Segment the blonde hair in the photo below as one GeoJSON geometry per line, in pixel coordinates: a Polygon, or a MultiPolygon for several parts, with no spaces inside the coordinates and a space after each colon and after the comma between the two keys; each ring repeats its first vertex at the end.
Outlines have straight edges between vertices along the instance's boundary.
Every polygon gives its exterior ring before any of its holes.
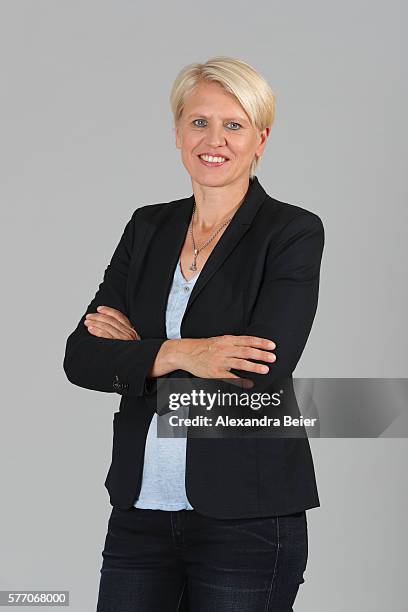
{"type": "MultiPolygon", "coordinates": [[[[186,65],[178,74],[174,82],[170,96],[170,104],[175,126],[180,119],[186,98],[200,81],[204,80],[218,83],[228,92],[234,95],[247,114],[252,126],[262,131],[267,127],[271,127],[275,117],[275,96],[271,88],[263,76],[247,63],[235,58],[224,56],[217,56],[209,59],[204,63],[194,63],[186,65]]],[[[250,179],[254,176],[260,157],[255,156],[250,168],[250,179]]]]}

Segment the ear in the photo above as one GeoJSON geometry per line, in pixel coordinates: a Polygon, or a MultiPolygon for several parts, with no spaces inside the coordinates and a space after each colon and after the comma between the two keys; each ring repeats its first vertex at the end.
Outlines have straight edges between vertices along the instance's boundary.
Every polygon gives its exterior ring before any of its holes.
{"type": "Polygon", "coordinates": [[[176,148],[180,149],[181,147],[181,139],[180,128],[177,126],[174,127],[176,142],[176,148]]]}
{"type": "Polygon", "coordinates": [[[270,134],[271,129],[270,127],[266,127],[263,131],[259,132],[260,142],[255,152],[256,156],[259,158],[263,154],[269,134],[270,134]]]}

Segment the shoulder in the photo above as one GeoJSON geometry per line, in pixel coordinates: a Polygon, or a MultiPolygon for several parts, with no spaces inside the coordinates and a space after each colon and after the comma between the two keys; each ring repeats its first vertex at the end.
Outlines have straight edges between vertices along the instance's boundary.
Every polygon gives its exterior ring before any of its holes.
{"type": "Polygon", "coordinates": [[[282,201],[267,194],[267,195],[260,209],[257,221],[259,232],[263,235],[267,234],[267,239],[272,251],[277,252],[282,248],[286,250],[290,247],[289,251],[296,249],[304,249],[305,245],[310,245],[315,249],[322,252],[325,241],[325,230],[321,217],[315,212],[301,205],[282,201]]]}
{"type": "Polygon", "coordinates": [[[319,215],[311,210],[300,205],[282,201],[268,195],[265,199],[259,211],[256,225],[259,236],[265,236],[269,255],[272,259],[280,255],[284,260],[303,260],[320,258],[323,251],[325,240],[325,232],[322,220],[319,215]]]}
{"type": "Polygon", "coordinates": [[[266,222],[282,230],[285,228],[290,229],[295,229],[301,227],[315,229],[319,228],[324,232],[322,220],[318,214],[300,205],[279,200],[269,195],[268,194],[261,208],[262,223],[266,222]]]}
{"type": "Polygon", "coordinates": [[[141,205],[133,211],[125,226],[122,237],[130,249],[133,248],[134,243],[146,233],[152,226],[157,227],[165,224],[171,217],[173,211],[177,210],[187,198],[165,202],[141,205]]]}
{"type": "Polygon", "coordinates": [[[187,198],[183,198],[175,200],[159,203],[147,204],[139,207],[133,212],[132,219],[135,223],[139,223],[142,221],[149,223],[156,224],[161,222],[163,218],[170,214],[180,206],[187,198]]]}

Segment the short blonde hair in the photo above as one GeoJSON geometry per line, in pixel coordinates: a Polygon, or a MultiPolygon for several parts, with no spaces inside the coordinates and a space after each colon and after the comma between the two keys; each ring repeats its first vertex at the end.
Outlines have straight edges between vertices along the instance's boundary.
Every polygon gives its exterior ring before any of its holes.
{"type": "MultiPolygon", "coordinates": [[[[275,117],[275,95],[265,78],[249,64],[241,60],[225,56],[217,56],[209,59],[204,63],[193,63],[185,66],[178,74],[174,82],[170,96],[170,104],[175,126],[177,124],[183,112],[185,99],[200,81],[205,80],[219,83],[225,90],[235,96],[247,114],[252,126],[262,131],[267,127],[271,127],[275,117]]],[[[252,179],[259,161],[259,157],[255,156],[250,169],[250,178],[252,179]]]]}

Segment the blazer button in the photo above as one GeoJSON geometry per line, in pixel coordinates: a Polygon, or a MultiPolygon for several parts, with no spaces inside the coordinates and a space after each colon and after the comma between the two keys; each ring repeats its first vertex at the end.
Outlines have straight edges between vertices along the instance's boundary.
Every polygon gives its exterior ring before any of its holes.
{"type": "Polygon", "coordinates": [[[120,382],[119,379],[118,375],[115,375],[115,378],[113,384],[113,389],[116,391],[121,391],[123,388],[123,383],[120,382]]]}
{"type": "Polygon", "coordinates": [[[113,389],[118,392],[120,392],[129,388],[129,383],[125,383],[120,381],[118,375],[115,375],[115,378],[113,382],[113,389]]]}

